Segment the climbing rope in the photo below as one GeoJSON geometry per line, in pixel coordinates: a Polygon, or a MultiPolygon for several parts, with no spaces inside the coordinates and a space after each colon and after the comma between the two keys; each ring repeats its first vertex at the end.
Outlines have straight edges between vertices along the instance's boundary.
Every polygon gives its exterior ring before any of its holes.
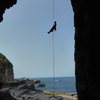
{"type": "MultiPolygon", "coordinates": [[[[55,43],[54,45],[55,41],[55,36],[54,38],[55,35],[53,30],[52,39],[52,48],[53,56],[52,54],[53,58],[53,78],[54,90],[54,97],[55,95],[55,87],[56,89],[55,85],[56,87],[55,82],[55,43]]],[[[52,4],[53,16],[53,23],[55,20],[55,9],[54,6],[55,8],[54,4],[54,0],[52,0],[52,4]]]]}
{"type": "MultiPolygon", "coordinates": [[[[54,88],[53,95],[49,98],[50,100],[54,99],[55,100],[55,91],[56,87],[55,82],[55,44],[54,43],[55,39],[55,35],[53,30],[52,33],[53,31],[52,38],[52,54],[53,60],[52,58],[53,62],[53,86],[54,84],[53,90],[54,88]]],[[[52,6],[53,16],[52,14],[53,17],[52,18],[54,23],[55,19],[55,11],[54,4],[54,0],[52,0],[52,6]]]]}
{"type": "Polygon", "coordinates": [[[55,47],[54,40],[55,42],[54,33],[53,31],[52,38],[52,48],[53,56],[52,54],[53,58],[53,77],[54,89],[54,96],[55,94],[55,87],[56,89],[55,85],[56,87],[55,82],[55,47]]]}
{"type": "Polygon", "coordinates": [[[55,15],[55,9],[54,0],[52,0],[52,5],[53,17],[53,21],[54,23],[55,15]]]}
{"type": "Polygon", "coordinates": [[[60,96],[56,96],[55,93],[56,86],[55,79],[56,78],[55,75],[55,43],[54,45],[55,41],[55,37],[54,30],[56,31],[56,27],[55,14],[55,10],[54,6],[55,8],[54,1],[55,0],[52,0],[52,7],[53,13],[52,17],[53,15],[53,20],[54,24],[48,33],[48,34],[52,32],[53,32],[52,37],[52,55],[53,59],[52,57],[53,63],[53,82],[54,88],[53,86],[54,92],[53,90],[53,95],[49,97],[49,100],[62,100],[64,99],[60,96]]]}

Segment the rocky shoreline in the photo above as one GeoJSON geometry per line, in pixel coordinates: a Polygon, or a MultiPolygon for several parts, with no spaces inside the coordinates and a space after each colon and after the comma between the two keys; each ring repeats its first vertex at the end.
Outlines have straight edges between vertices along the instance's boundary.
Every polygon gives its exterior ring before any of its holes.
{"type": "Polygon", "coordinates": [[[13,66],[11,62],[2,54],[0,52],[0,100],[77,100],[77,96],[75,95],[72,94],[74,93],[57,93],[57,92],[55,93],[43,90],[41,90],[37,87],[44,87],[45,85],[45,83],[43,83],[39,80],[33,80],[29,78],[25,78],[25,77],[18,79],[14,79],[13,66]],[[55,98],[55,99],[53,98],[54,96],[55,98]]]}
{"type": "Polygon", "coordinates": [[[43,83],[39,80],[33,80],[29,78],[25,78],[25,77],[18,79],[14,79],[13,66],[11,62],[1,53],[0,54],[0,100],[73,100],[77,100],[77,95],[72,93],[56,93],[58,92],[54,93],[49,91],[41,90],[37,87],[44,87],[45,85],[45,83],[43,83]],[[55,99],[54,98],[55,96],[55,99]]]}
{"type": "MultiPolygon", "coordinates": [[[[5,83],[0,91],[0,100],[53,100],[49,98],[53,96],[53,93],[52,93],[48,91],[43,91],[35,88],[35,85],[40,86],[38,85],[43,86],[39,84],[43,84],[38,80],[33,80],[26,78],[27,79],[22,79],[16,80],[6,83],[5,83]]],[[[55,97],[59,99],[56,100],[77,100],[77,95],[75,95],[72,93],[57,93],[56,91],[55,96],[55,97]]]]}

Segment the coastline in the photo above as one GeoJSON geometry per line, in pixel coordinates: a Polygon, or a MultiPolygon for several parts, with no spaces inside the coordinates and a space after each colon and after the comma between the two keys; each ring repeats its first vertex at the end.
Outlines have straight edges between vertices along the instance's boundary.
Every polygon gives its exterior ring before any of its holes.
{"type": "MultiPolygon", "coordinates": [[[[16,91],[15,93],[15,88],[14,90],[10,90],[11,95],[18,100],[51,100],[49,99],[52,95],[53,97],[53,93],[48,92],[50,91],[46,91],[44,92],[45,91],[41,92],[43,91],[38,92],[26,90],[27,89],[23,90],[16,90],[16,91]]],[[[72,93],[60,93],[56,92],[55,95],[55,97],[60,97],[64,99],[57,99],[60,100],[77,100],[77,95],[72,95],[72,93]]]]}
{"type": "Polygon", "coordinates": [[[43,93],[47,95],[53,95],[54,94],[56,96],[60,96],[64,98],[64,100],[68,100],[66,99],[73,100],[77,100],[77,94],[73,92],[65,92],[67,93],[61,92],[55,92],[55,93],[48,91],[44,90],[43,93]]]}
{"type": "Polygon", "coordinates": [[[51,77],[45,77],[47,78],[43,77],[45,78],[36,78],[36,79],[41,81],[44,82],[46,87],[42,88],[42,90],[52,91],[61,92],[65,92],[63,93],[70,92],[76,92],[75,78],[76,77],[55,77],[55,88],[54,85],[54,79],[51,77]]]}
{"type": "MultiPolygon", "coordinates": [[[[61,92],[52,92],[45,90],[40,90],[35,88],[35,84],[37,86],[41,86],[45,85],[40,83],[42,82],[39,80],[31,80],[27,78],[22,78],[22,79],[11,81],[13,82],[6,83],[6,84],[0,91],[2,93],[4,93],[5,92],[7,96],[7,94],[11,97],[15,99],[13,100],[51,100],[50,98],[53,96],[55,96],[57,99],[58,97],[61,98],[56,100],[77,100],[77,96],[76,93],[70,92],[65,93],[61,92]]],[[[55,100],[54,98],[53,100],[55,100]]]]}

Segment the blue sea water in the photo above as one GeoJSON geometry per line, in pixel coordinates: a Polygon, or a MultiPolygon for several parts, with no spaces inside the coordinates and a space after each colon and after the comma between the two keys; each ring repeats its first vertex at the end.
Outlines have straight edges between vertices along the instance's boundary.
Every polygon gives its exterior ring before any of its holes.
{"type": "Polygon", "coordinates": [[[43,82],[43,84],[44,82],[46,86],[43,88],[41,89],[50,91],[63,92],[76,92],[75,83],[75,77],[56,77],[55,80],[55,86],[54,83],[54,79],[52,78],[36,78],[39,80],[43,82]]]}

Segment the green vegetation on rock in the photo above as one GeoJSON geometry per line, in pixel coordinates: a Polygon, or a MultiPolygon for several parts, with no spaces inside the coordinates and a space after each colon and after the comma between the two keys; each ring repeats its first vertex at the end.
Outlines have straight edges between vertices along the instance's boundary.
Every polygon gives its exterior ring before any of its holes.
{"type": "Polygon", "coordinates": [[[9,60],[1,53],[0,54],[0,64],[4,64],[2,65],[6,64],[10,64],[9,60]]]}

